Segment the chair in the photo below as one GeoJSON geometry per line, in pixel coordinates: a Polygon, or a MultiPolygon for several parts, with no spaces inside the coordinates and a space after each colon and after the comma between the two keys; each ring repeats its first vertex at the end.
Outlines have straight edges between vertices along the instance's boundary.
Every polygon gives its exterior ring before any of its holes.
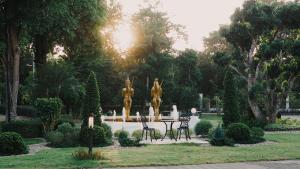
{"type": "Polygon", "coordinates": [[[189,131],[189,123],[191,118],[189,117],[191,116],[182,116],[184,117],[180,117],[179,120],[181,122],[179,128],[177,128],[177,139],[179,135],[179,141],[181,137],[182,129],[185,132],[186,140],[191,139],[189,131]]]}
{"type": "Polygon", "coordinates": [[[153,128],[149,128],[147,124],[147,120],[146,116],[141,116],[141,120],[143,127],[142,136],[142,140],[144,137],[144,133],[146,130],[146,139],[147,141],[148,132],[149,130],[149,135],[152,143],[152,137],[154,133],[154,138],[157,140],[155,137],[156,133],[155,135],[155,129],[153,128]]]}

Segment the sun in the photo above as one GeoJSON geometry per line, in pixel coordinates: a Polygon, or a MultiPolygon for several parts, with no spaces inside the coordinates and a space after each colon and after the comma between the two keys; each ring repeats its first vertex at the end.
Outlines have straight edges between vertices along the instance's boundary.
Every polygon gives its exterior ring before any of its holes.
{"type": "Polygon", "coordinates": [[[129,23],[122,23],[118,25],[115,30],[112,34],[113,41],[116,48],[118,50],[122,53],[126,52],[128,49],[129,48],[131,47],[133,39],[133,34],[129,23]]]}

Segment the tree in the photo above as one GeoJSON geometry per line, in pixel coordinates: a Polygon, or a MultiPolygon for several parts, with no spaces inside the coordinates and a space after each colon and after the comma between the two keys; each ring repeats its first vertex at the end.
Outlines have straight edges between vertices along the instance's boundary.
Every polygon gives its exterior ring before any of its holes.
{"type": "Polygon", "coordinates": [[[90,114],[93,114],[94,116],[95,121],[95,125],[99,125],[101,124],[100,113],[100,98],[99,89],[96,77],[96,75],[94,72],[90,72],[86,85],[86,94],[84,98],[83,113],[83,120],[82,127],[87,127],[88,125],[88,119],[90,114]]]}
{"type": "Polygon", "coordinates": [[[217,53],[215,58],[220,61],[223,61],[243,79],[246,81],[248,95],[247,97],[249,106],[254,117],[261,120],[267,119],[271,122],[275,122],[276,108],[282,97],[285,92],[284,87],[281,87],[285,81],[287,88],[292,88],[294,80],[300,75],[296,71],[299,67],[298,54],[291,52],[299,50],[296,44],[297,40],[295,33],[299,28],[299,22],[300,4],[291,2],[287,3],[272,1],[268,4],[263,1],[250,0],[245,2],[242,9],[237,9],[231,18],[232,22],[229,27],[225,27],[221,28],[221,33],[231,45],[235,48],[230,54],[226,53],[217,53]],[[258,97],[253,97],[253,94],[258,85],[263,86],[262,95],[266,97],[263,98],[263,109],[260,105],[258,97]],[[287,42],[290,41],[289,45],[281,45],[287,42]],[[288,63],[283,60],[290,60],[288,63]],[[289,67],[288,70],[284,68],[289,67]]]}
{"type": "Polygon", "coordinates": [[[224,82],[224,90],[223,103],[224,101],[223,108],[223,114],[224,112],[223,118],[223,122],[225,126],[228,126],[229,124],[239,122],[240,118],[240,114],[238,110],[238,101],[237,90],[234,76],[232,72],[231,71],[227,71],[225,75],[224,82]]]}

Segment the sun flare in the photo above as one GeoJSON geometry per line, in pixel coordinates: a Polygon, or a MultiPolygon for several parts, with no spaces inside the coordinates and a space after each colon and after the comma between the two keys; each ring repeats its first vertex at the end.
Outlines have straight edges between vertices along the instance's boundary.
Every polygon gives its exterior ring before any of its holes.
{"type": "Polygon", "coordinates": [[[118,25],[115,31],[112,35],[114,43],[115,43],[115,47],[121,52],[125,52],[130,48],[132,44],[133,36],[129,23],[120,23],[122,24],[118,25]]]}

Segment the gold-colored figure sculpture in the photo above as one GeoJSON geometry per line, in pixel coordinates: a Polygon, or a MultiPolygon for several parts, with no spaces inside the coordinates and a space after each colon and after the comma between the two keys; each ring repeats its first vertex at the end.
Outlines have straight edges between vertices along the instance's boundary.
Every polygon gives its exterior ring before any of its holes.
{"type": "Polygon", "coordinates": [[[123,102],[124,104],[125,111],[126,121],[129,121],[130,119],[130,111],[132,103],[132,97],[134,94],[134,88],[133,90],[131,82],[128,77],[125,81],[125,88],[123,88],[122,93],[122,95],[124,98],[123,102]]]}
{"type": "Polygon", "coordinates": [[[160,115],[159,108],[161,103],[162,89],[161,84],[159,84],[157,77],[154,81],[153,86],[151,90],[152,103],[153,109],[154,107],[155,121],[158,121],[159,119],[159,113],[160,115]]]}

